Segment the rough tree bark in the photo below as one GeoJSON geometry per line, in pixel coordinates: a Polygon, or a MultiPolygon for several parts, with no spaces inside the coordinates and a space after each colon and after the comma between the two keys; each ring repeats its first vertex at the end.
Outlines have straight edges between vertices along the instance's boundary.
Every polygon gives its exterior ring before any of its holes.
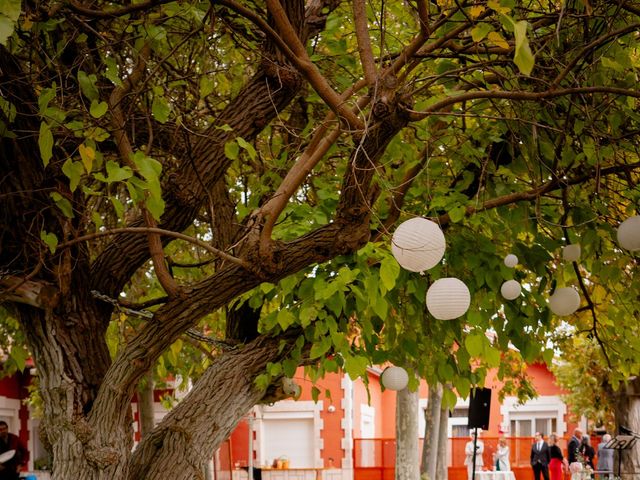
{"type": "Polygon", "coordinates": [[[418,424],[419,406],[419,391],[410,391],[407,387],[397,392],[396,421],[396,453],[395,480],[414,480],[418,479],[420,474],[419,459],[419,448],[418,444],[419,434],[418,424]]]}
{"type": "MultiPolygon", "coordinates": [[[[625,427],[640,435],[640,378],[636,378],[629,382],[628,386],[615,394],[616,402],[616,406],[615,415],[617,427],[625,427]]],[[[622,451],[622,468],[623,478],[631,480],[640,480],[640,441],[629,450],[622,451]]],[[[613,470],[617,472],[617,464],[618,458],[613,470]]]]}
{"type": "Polygon", "coordinates": [[[438,446],[436,476],[437,480],[447,480],[448,476],[448,449],[449,447],[448,430],[449,409],[442,409],[440,416],[440,424],[438,432],[439,437],[438,446]]]}
{"type": "Polygon", "coordinates": [[[421,467],[420,471],[423,479],[433,480],[437,479],[436,475],[439,445],[439,438],[440,420],[442,401],[442,384],[429,385],[428,401],[428,405],[425,411],[425,428],[421,467]]]}

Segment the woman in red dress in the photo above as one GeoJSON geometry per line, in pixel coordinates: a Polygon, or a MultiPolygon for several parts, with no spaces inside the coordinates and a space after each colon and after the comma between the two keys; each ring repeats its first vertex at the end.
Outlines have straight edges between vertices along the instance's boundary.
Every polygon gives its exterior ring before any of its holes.
{"type": "Polygon", "coordinates": [[[563,480],[563,456],[562,451],[557,444],[557,435],[554,433],[549,436],[550,456],[550,462],[549,466],[550,480],[563,480]]]}

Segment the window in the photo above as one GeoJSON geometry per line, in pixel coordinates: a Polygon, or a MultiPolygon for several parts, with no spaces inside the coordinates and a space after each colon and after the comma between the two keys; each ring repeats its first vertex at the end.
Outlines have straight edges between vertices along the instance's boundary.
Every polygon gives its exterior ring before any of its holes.
{"type": "Polygon", "coordinates": [[[503,419],[502,425],[509,427],[509,435],[516,437],[533,437],[536,432],[542,432],[547,438],[549,434],[554,432],[561,436],[566,434],[567,426],[564,420],[566,413],[566,406],[557,396],[542,396],[529,400],[524,405],[518,404],[517,398],[511,397],[506,397],[500,408],[503,419]]]}

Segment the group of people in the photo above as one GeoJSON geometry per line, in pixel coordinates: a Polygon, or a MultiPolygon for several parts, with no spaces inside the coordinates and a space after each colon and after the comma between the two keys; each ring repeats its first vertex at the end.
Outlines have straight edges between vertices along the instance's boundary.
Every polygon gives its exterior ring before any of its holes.
{"type": "MultiPolygon", "coordinates": [[[[606,433],[601,442],[598,446],[598,458],[597,467],[594,466],[595,450],[590,444],[589,435],[583,435],[581,430],[577,428],[568,444],[567,458],[564,457],[562,450],[558,444],[558,438],[555,433],[550,435],[547,443],[542,432],[536,432],[534,442],[531,448],[530,461],[535,480],[563,480],[564,476],[564,471],[577,472],[577,469],[571,469],[570,464],[579,465],[582,472],[584,466],[589,466],[592,470],[606,473],[599,474],[599,478],[604,479],[610,478],[613,467],[613,449],[603,448],[612,437],[606,433]]],[[[465,445],[465,461],[469,480],[473,479],[474,452],[475,448],[475,468],[481,470],[484,465],[483,459],[484,445],[482,441],[475,438],[475,433],[471,433],[471,440],[465,445]]],[[[493,466],[495,471],[510,471],[509,447],[505,438],[499,438],[496,450],[493,454],[493,466]]]]}

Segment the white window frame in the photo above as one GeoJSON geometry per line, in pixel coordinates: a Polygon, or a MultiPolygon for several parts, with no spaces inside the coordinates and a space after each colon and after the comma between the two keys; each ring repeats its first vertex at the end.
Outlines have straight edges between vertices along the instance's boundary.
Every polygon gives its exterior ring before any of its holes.
{"type": "MultiPolygon", "coordinates": [[[[532,435],[534,432],[536,418],[555,418],[556,422],[557,434],[562,437],[566,435],[567,431],[567,425],[565,418],[567,411],[566,405],[559,396],[541,396],[531,399],[521,405],[516,397],[506,397],[500,407],[500,412],[503,419],[502,426],[503,430],[508,429],[510,436],[514,436],[517,432],[511,432],[510,429],[511,420],[532,420],[532,435]]],[[[544,432],[546,436],[555,432],[544,432]]]]}

